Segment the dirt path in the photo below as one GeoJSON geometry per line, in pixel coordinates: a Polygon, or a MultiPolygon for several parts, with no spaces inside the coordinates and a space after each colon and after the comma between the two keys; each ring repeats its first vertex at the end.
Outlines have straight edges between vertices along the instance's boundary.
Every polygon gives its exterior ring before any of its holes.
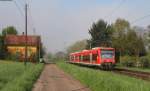
{"type": "Polygon", "coordinates": [[[33,90],[31,91],[91,91],[88,88],[81,84],[80,83],[80,82],[74,79],[69,75],[65,73],[54,64],[47,64],[49,65],[45,65],[45,67],[40,77],[35,84],[33,90]]]}

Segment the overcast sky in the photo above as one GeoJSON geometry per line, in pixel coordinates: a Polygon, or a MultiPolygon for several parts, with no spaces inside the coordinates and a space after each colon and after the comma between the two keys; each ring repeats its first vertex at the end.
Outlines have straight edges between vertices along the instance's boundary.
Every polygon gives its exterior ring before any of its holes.
{"type": "MultiPolygon", "coordinates": [[[[29,29],[28,27],[29,34],[37,34],[42,36],[42,40],[45,47],[46,47],[47,51],[53,52],[60,51],[64,50],[65,48],[76,41],[89,38],[88,31],[88,30],[91,26],[93,22],[95,22],[100,19],[103,19],[110,23],[115,21],[118,17],[123,18],[131,22],[140,17],[150,14],[150,0],[31,0],[27,3],[29,3],[29,13],[28,17],[29,23],[29,29]],[[33,30],[33,25],[36,29],[35,33],[33,30]]],[[[24,30],[24,17],[23,15],[24,9],[23,5],[25,0],[15,0],[19,6],[22,12],[22,15],[19,10],[14,3],[15,2],[1,2],[0,0],[0,31],[5,27],[11,25],[15,26],[19,32],[21,34],[24,30]]],[[[131,25],[146,26],[150,24],[150,17],[146,18],[131,25]]]]}

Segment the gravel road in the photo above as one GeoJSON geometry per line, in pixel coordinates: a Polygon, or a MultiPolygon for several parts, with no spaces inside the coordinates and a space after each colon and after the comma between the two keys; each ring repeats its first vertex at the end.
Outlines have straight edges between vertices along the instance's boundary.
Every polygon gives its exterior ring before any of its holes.
{"type": "Polygon", "coordinates": [[[83,85],[77,80],[76,80],[68,74],[67,74],[60,69],[54,64],[46,64],[40,77],[34,85],[33,90],[31,91],[89,91],[91,90],[87,87],[83,85]]]}

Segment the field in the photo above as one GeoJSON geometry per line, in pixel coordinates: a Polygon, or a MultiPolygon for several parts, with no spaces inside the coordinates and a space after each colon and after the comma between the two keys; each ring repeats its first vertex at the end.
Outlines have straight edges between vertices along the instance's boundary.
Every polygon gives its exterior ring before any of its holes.
{"type": "Polygon", "coordinates": [[[34,64],[28,63],[26,67],[25,67],[23,63],[11,62],[5,61],[7,62],[1,61],[0,62],[0,91],[31,91],[34,81],[35,82],[39,75],[42,70],[43,66],[42,64],[34,64]]]}
{"type": "Polygon", "coordinates": [[[71,64],[69,64],[62,62],[58,62],[57,65],[66,72],[70,74],[76,79],[77,79],[82,83],[86,85],[88,87],[93,91],[150,91],[150,82],[141,80],[139,79],[134,78],[123,75],[116,74],[112,72],[98,70],[85,67],[82,67],[71,64]]]}

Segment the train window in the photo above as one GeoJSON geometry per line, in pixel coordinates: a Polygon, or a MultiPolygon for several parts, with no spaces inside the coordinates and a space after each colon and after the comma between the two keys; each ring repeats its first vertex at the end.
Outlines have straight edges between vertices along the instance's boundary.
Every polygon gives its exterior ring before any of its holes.
{"type": "Polygon", "coordinates": [[[83,58],[84,61],[90,61],[90,55],[84,55],[83,58]]]}
{"type": "Polygon", "coordinates": [[[73,60],[73,56],[70,56],[70,60],[73,60]]]}
{"type": "Polygon", "coordinates": [[[71,59],[74,60],[74,56],[71,56],[71,59]]]}
{"type": "Polygon", "coordinates": [[[101,57],[104,58],[112,58],[113,56],[113,51],[111,50],[102,50],[101,53],[101,57]]]}
{"type": "Polygon", "coordinates": [[[81,54],[79,57],[80,62],[81,61],[83,60],[83,56],[81,54]]]}
{"type": "Polygon", "coordinates": [[[79,58],[79,56],[75,56],[75,60],[78,60],[79,58]]]}

